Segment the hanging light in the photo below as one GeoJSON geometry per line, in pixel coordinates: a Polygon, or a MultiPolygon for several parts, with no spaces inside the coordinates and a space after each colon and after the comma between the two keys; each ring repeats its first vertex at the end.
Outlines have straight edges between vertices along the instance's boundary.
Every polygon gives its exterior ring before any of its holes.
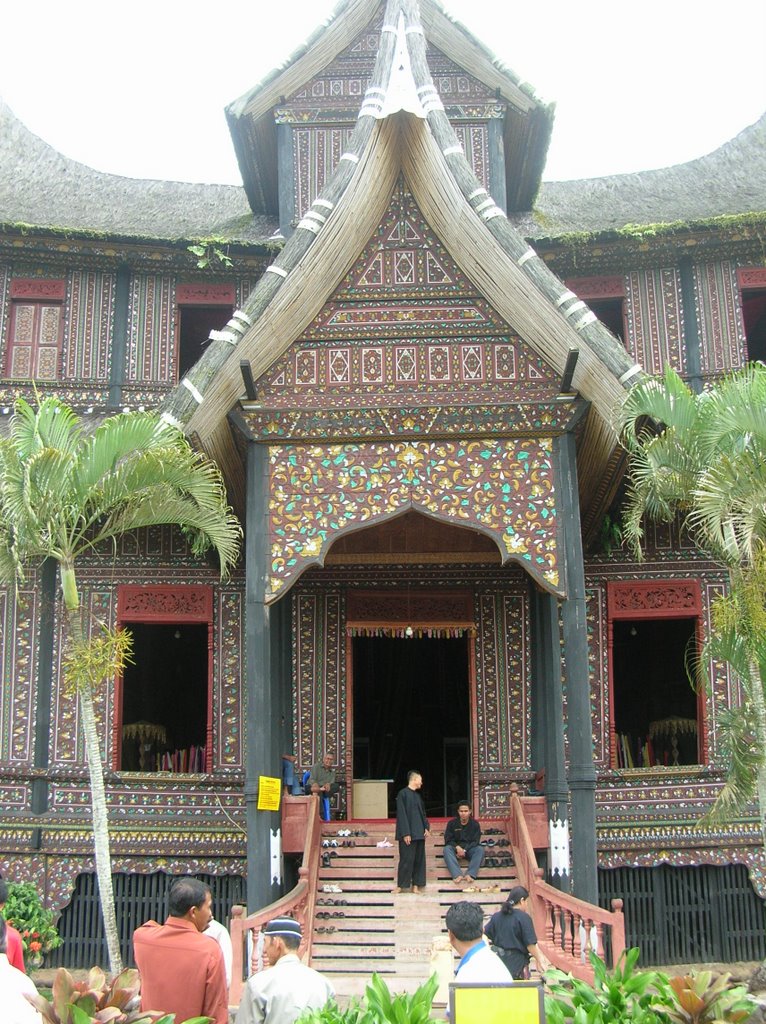
{"type": "Polygon", "coordinates": [[[405,629],[405,636],[408,638],[412,638],[414,634],[414,631],[412,626],[408,624],[405,629]]]}
{"type": "Polygon", "coordinates": [[[181,637],[181,632],[179,628],[176,628],[174,634],[174,639],[179,640],[181,637]]]}

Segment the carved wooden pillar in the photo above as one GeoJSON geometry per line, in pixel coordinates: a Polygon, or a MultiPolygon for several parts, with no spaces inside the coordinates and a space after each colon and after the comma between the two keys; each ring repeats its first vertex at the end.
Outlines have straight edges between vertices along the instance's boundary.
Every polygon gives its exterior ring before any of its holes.
{"type": "Polygon", "coordinates": [[[534,768],[545,768],[545,792],[547,805],[549,834],[548,880],[558,888],[568,892],[570,882],[568,802],[569,794],[565,770],[564,720],[560,649],[558,607],[556,598],[532,586],[532,641],[534,662],[533,719],[533,732],[538,736],[534,747],[541,752],[539,758],[533,762],[534,768]]]}
{"type": "Polygon", "coordinates": [[[573,855],[572,866],[572,890],[577,897],[591,903],[598,903],[595,808],[596,775],[593,754],[584,570],[577,481],[575,440],[571,432],[555,439],[559,504],[564,547],[566,598],[561,604],[567,696],[567,732],[569,743],[568,779],[571,798],[573,855]]]}
{"type": "Polygon", "coordinates": [[[280,722],[279,686],[272,670],[272,627],[270,609],[265,601],[269,572],[268,503],[268,448],[249,441],[247,460],[245,664],[246,719],[245,792],[247,834],[247,909],[252,912],[267,905],[280,895],[281,881],[280,819],[278,812],[257,809],[259,777],[281,777],[280,722]]]}

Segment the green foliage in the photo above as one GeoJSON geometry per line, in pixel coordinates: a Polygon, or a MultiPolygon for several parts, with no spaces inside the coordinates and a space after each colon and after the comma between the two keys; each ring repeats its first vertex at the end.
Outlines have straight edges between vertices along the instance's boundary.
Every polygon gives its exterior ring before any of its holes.
{"type": "Polygon", "coordinates": [[[61,945],[61,940],[54,922],[56,917],[53,912],[45,908],[33,883],[8,883],[8,899],[4,908],[3,915],[8,923],[17,929],[21,935],[25,959],[35,959],[61,945]]]}
{"type": "Polygon", "coordinates": [[[430,1014],[434,996],[438,986],[438,979],[435,974],[412,994],[403,993],[392,996],[384,980],[378,974],[374,974],[366,989],[365,999],[361,1004],[353,1000],[346,1010],[340,1009],[335,1002],[329,1002],[323,1009],[306,1011],[295,1024],[429,1024],[433,1019],[430,1014]]]}
{"type": "Polygon", "coordinates": [[[545,972],[550,994],[545,996],[545,1014],[547,1024],[624,1024],[662,1024],[665,1020],[654,1005],[655,998],[654,987],[662,982],[662,976],[656,972],[636,970],[639,954],[639,948],[633,948],[624,952],[613,971],[608,970],[603,960],[592,952],[590,956],[595,976],[593,985],[554,969],[545,972]]]}
{"type": "Polygon", "coordinates": [[[734,1024],[747,1020],[757,1009],[758,1003],[748,995],[745,986],[730,986],[730,974],[716,975],[710,971],[702,971],[691,975],[672,977],[660,992],[661,999],[655,1004],[673,1024],[734,1024]]]}
{"type": "Polygon", "coordinates": [[[106,678],[112,678],[122,672],[126,664],[132,663],[133,637],[128,629],[112,630],[102,623],[100,635],[95,633],[87,640],[72,637],[65,650],[62,659],[65,679],[68,689],[75,693],[79,688],[87,686],[93,689],[106,678]]]}
{"type": "MultiPolygon", "coordinates": [[[[126,969],[109,983],[101,968],[93,967],[84,981],[75,981],[66,969],[61,968],[57,971],[50,1001],[41,996],[28,997],[47,1024],[101,1024],[106,1021],[115,1024],[173,1024],[175,1014],[165,1014],[161,1011],[139,1010],[140,979],[138,970],[126,969]]],[[[184,1024],[212,1024],[212,1018],[205,1016],[188,1019],[184,1024]]]]}
{"type": "Polygon", "coordinates": [[[232,266],[232,261],[228,254],[228,244],[226,239],[218,236],[210,236],[199,240],[197,243],[187,246],[187,250],[197,257],[197,267],[204,270],[214,264],[219,264],[225,266],[232,266]]]}
{"type": "Polygon", "coordinates": [[[612,549],[621,547],[623,538],[622,529],[618,518],[607,513],[603,518],[599,532],[599,544],[601,549],[607,556],[611,555],[612,549]]]}

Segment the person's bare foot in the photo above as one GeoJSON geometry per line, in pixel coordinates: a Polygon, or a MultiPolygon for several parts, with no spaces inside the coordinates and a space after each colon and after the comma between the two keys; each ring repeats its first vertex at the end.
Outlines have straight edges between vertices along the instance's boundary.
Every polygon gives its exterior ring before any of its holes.
{"type": "Polygon", "coordinates": [[[402,891],[401,887],[396,886],[390,891],[394,894],[400,894],[402,891]]]}
{"type": "Polygon", "coordinates": [[[464,877],[461,875],[453,878],[453,881],[456,886],[461,887],[465,881],[464,877]]]}
{"type": "Polygon", "coordinates": [[[470,875],[466,875],[463,880],[463,884],[470,885],[474,885],[476,880],[472,877],[470,875]]]}
{"type": "Polygon", "coordinates": [[[412,893],[415,894],[422,894],[424,890],[424,887],[413,886],[412,889],[412,893]]]}

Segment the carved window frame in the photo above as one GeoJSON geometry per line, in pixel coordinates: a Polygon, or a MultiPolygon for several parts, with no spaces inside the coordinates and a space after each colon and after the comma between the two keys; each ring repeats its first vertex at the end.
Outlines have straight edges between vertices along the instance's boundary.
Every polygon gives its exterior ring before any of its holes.
{"type": "Polygon", "coordinates": [[[10,312],[3,370],[4,377],[9,380],[33,380],[43,382],[58,381],[61,376],[61,359],[64,331],[64,302],[66,295],[66,285],[65,280],[13,278],[10,283],[10,312]],[[22,340],[17,339],[16,334],[19,317],[23,310],[32,310],[32,324],[29,337],[22,340]],[[56,320],[55,329],[55,340],[46,343],[42,336],[46,313],[55,309],[56,320]],[[23,350],[29,350],[28,373],[15,372],[14,365],[16,354],[23,350]],[[51,371],[43,374],[39,372],[41,358],[48,358],[54,361],[51,371]]]}
{"type": "MultiPolygon", "coordinates": [[[[207,626],[207,649],[208,653],[205,746],[205,774],[213,771],[213,713],[214,659],[213,642],[214,612],[213,587],[206,585],[169,585],[147,586],[120,584],[117,589],[117,627],[129,626],[131,622],[173,625],[203,624],[207,626]]],[[[123,680],[121,673],[115,680],[115,710],[113,724],[113,769],[121,772],[122,740],[123,680]]]]}
{"type": "MultiPolygon", "coordinates": [[[[611,769],[617,769],[617,736],[615,718],[614,640],[614,621],[664,619],[694,619],[697,648],[701,649],[703,641],[702,600],[702,587],[699,579],[646,579],[642,580],[616,581],[607,583],[608,663],[610,761],[611,769]]],[[[700,691],[696,700],[698,731],[698,766],[708,763],[708,745],[704,696],[700,691]]],[[[645,771],[665,771],[665,766],[655,765],[645,771]]],[[[697,765],[687,765],[687,769],[691,770],[697,765]]]]}

